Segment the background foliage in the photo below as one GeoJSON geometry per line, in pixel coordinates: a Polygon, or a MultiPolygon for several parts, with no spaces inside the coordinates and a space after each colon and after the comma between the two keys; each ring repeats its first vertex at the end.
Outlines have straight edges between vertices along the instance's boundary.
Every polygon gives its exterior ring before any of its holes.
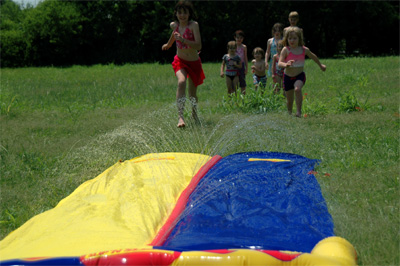
{"type": "MultiPolygon", "coordinates": [[[[163,63],[171,61],[175,48],[163,53],[160,46],[168,40],[171,31],[169,27],[172,17],[175,1],[119,1],[115,0],[99,1],[77,1],[43,0],[35,7],[28,5],[23,7],[10,0],[1,0],[0,40],[1,44],[1,67],[86,65],[114,63],[118,64],[152,62],[156,61],[163,63]]],[[[287,26],[289,11],[296,10],[300,15],[299,26],[303,28],[307,46],[320,57],[326,58],[356,55],[397,55],[399,51],[399,1],[212,1],[195,1],[194,5],[198,15],[203,44],[201,57],[203,61],[218,62],[225,52],[227,42],[232,39],[233,32],[240,28],[247,34],[244,42],[249,48],[249,57],[253,48],[258,46],[266,49],[267,40],[271,37],[271,29],[274,23],[280,22],[287,26]]]]}

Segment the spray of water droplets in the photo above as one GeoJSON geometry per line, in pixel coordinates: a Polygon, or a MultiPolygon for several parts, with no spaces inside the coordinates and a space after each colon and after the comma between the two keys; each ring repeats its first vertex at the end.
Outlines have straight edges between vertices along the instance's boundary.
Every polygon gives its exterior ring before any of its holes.
{"type": "Polygon", "coordinates": [[[127,160],[150,153],[159,153],[172,152],[197,153],[212,156],[217,155],[226,156],[237,152],[260,151],[269,151],[288,152],[302,154],[305,148],[303,144],[305,138],[311,139],[312,135],[300,134],[301,128],[296,128],[296,132],[291,129],[292,118],[284,119],[280,115],[259,114],[255,115],[237,114],[229,114],[225,115],[208,113],[204,115],[198,110],[199,121],[192,118],[192,106],[188,99],[184,112],[186,128],[177,128],[178,116],[176,103],[159,108],[151,113],[143,114],[133,120],[128,121],[118,128],[96,137],[85,145],[72,151],[64,159],[77,167],[76,171],[81,171],[82,165],[89,167],[97,166],[100,171],[120,160],[127,160]]]}

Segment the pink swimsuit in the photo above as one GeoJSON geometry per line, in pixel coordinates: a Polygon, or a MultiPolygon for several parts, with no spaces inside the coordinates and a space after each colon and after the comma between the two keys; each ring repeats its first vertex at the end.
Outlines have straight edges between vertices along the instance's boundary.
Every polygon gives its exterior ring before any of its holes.
{"type": "MultiPolygon", "coordinates": [[[[174,60],[172,64],[175,74],[181,69],[185,69],[187,72],[187,77],[190,77],[196,87],[202,84],[205,77],[202,67],[201,59],[199,58],[195,61],[189,61],[182,59],[175,54],[174,60]]],[[[189,28],[189,25],[193,22],[189,22],[185,29],[184,33],[182,35],[183,38],[190,41],[195,41],[194,34],[189,28]]],[[[191,47],[186,44],[178,40],[177,39],[176,44],[179,49],[187,49],[191,47]]],[[[179,22],[178,25],[174,31],[179,33],[179,22]]]]}
{"type": "MultiPolygon", "coordinates": [[[[182,35],[183,38],[188,40],[191,41],[195,41],[193,32],[189,29],[189,24],[190,26],[191,22],[189,22],[183,34],[182,35]]],[[[177,47],[180,49],[187,49],[191,47],[186,44],[181,42],[182,41],[177,40],[176,43],[177,47]]],[[[179,33],[179,22],[175,30],[174,29],[174,33],[177,32],[179,33]]]]}
{"type": "Polygon", "coordinates": [[[302,49],[303,47],[303,53],[298,55],[292,53],[289,46],[287,46],[289,53],[287,57],[286,58],[286,62],[288,62],[290,60],[294,60],[294,64],[293,62],[292,67],[304,67],[305,59],[305,49],[303,45],[302,49]]]}
{"type": "Polygon", "coordinates": [[[241,59],[243,63],[245,59],[245,57],[244,53],[245,53],[244,47],[237,47],[236,54],[237,52],[237,56],[238,54],[241,59]]]}

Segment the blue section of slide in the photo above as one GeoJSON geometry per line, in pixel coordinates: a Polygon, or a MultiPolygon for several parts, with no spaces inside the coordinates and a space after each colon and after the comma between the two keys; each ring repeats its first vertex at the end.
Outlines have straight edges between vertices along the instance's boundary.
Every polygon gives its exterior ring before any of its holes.
{"type": "Polygon", "coordinates": [[[303,252],[311,252],[312,248],[322,239],[334,235],[332,218],[328,211],[318,183],[311,172],[318,161],[294,154],[266,152],[250,152],[235,154],[225,157],[214,166],[204,177],[192,193],[186,206],[172,232],[161,248],[179,250],[199,250],[245,248],[252,248],[268,250],[287,250],[303,252]]]}

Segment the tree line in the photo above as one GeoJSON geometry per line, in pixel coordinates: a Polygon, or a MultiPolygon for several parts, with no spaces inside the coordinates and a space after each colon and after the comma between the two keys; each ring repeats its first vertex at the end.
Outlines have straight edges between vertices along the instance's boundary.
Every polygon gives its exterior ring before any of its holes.
{"type": "MultiPolygon", "coordinates": [[[[86,65],[111,63],[118,64],[151,62],[170,63],[175,52],[174,47],[167,51],[161,51],[161,45],[166,43],[171,33],[169,25],[173,18],[174,1],[127,1],[109,0],[85,1],[42,0],[35,6],[22,6],[10,0],[1,0],[0,29],[0,51],[1,67],[48,66],[86,65]]],[[[328,58],[348,56],[378,56],[399,54],[399,1],[394,1],[193,1],[198,17],[203,46],[201,56],[203,62],[219,62],[226,51],[226,43],[233,39],[233,32],[241,28],[246,34],[244,42],[248,47],[248,57],[252,58],[251,51],[256,47],[266,49],[267,41],[271,36],[271,28],[277,21],[288,27],[288,15],[290,11],[297,11],[300,15],[299,27],[303,28],[306,45],[321,58],[328,58]]]]}

